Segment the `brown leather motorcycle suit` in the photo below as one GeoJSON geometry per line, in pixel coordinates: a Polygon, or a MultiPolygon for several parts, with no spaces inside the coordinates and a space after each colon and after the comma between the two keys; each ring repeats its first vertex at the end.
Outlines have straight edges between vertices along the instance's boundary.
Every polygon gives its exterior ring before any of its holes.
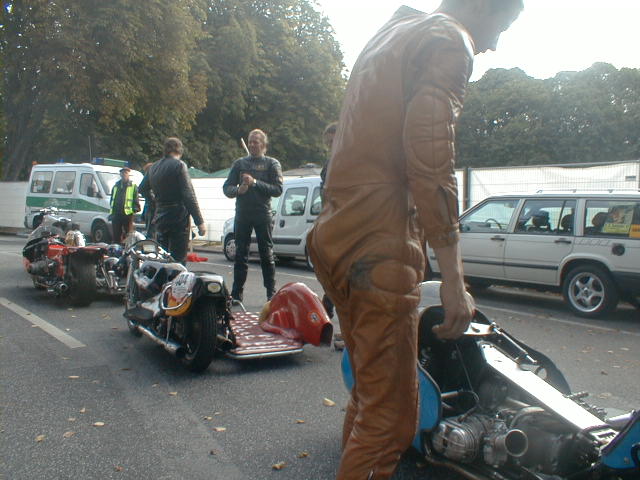
{"type": "Polygon", "coordinates": [[[426,239],[434,248],[458,242],[457,186],[454,171],[454,128],[462,107],[464,93],[472,68],[474,45],[465,28],[452,18],[442,14],[429,15],[413,13],[407,16],[396,15],[374,37],[364,49],[354,67],[346,92],[327,177],[323,210],[308,236],[307,243],[318,278],[335,304],[356,380],[344,422],[343,441],[344,449],[338,479],[385,479],[391,476],[403,451],[408,447],[415,433],[417,413],[417,382],[416,378],[418,285],[424,270],[423,244],[426,239]]]}

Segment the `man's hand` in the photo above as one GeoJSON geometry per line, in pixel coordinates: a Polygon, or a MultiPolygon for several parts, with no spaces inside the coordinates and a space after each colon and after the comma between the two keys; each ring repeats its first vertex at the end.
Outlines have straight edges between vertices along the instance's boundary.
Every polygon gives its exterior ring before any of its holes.
{"type": "Polygon", "coordinates": [[[254,183],[254,178],[252,175],[245,173],[243,174],[242,175],[242,183],[243,185],[252,186],[254,183]]]}
{"type": "Polygon", "coordinates": [[[443,281],[440,290],[440,295],[445,314],[445,322],[433,328],[434,333],[441,339],[455,339],[461,336],[467,329],[475,311],[473,299],[465,290],[462,266],[458,243],[446,247],[434,248],[442,276],[443,281]]]}
{"type": "Polygon", "coordinates": [[[461,290],[456,286],[450,286],[450,284],[442,283],[440,290],[440,295],[445,314],[445,319],[443,323],[434,327],[433,332],[441,339],[455,339],[460,337],[467,329],[475,311],[475,305],[472,296],[464,290],[464,284],[461,290]]]}
{"type": "Polygon", "coordinates": [[[249,187],[247,184],[242,183],[238,188],[237,194],[240,195],[242,195],[246,193],[249,187]]]}
{"type": "Polygon", "coordinates": [[[198,234],[201,236],[205,236],[206,234],[206,227],[204,223],[201,223],[201,224],[197,226],[198,230],[198,234]]]}

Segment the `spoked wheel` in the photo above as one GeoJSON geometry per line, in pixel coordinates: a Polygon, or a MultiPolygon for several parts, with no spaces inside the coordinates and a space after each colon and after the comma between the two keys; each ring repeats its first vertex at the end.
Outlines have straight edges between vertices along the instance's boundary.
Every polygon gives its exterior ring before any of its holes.
{"type": "Polygon", "coordinates": [[[70,256],[68,260],[69,280],[69,298],[72,304],[76,306],[86,306],[90,304],[96,296],[97,291],[96,282],[96,270],[95,261],[91,258],[84,257],[70,256]]]}
{"type": "Polygon", "coordinates": [[[187,366],[192,372],[201,372],[207,369],[214,357],[216,349],[217,339],[216,318],[217,310],[214,302],[210,299],[206,298],[202,298],[193,306],[188,319],[183,319],[187,324],[185,327],[185,341],[186,351],[185,355],[182,359],[183,364],[187,366]]]}
{"type": "Polygon", "coordinates": [[[563,294],[565,299],[576,314],[585,317],[593,318],[601,316],[611,311],[616,307],[619,300],[619,293],[610,275],[601,267],[594,265],[581,265],[571,270],[567,275],[564,281],[563,288],[563,294]]]}

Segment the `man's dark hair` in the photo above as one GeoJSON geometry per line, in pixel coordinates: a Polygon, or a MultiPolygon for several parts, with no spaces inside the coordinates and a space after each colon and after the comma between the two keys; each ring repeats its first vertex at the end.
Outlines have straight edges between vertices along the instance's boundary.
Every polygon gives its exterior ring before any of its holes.
{"type": "Polygon", "coordinates": [[[181,155],[183,154],[183,145],[179,138],[174,137],[170,137],[165,140],[164,147],[164,155],[166,156],[174,154],[181,155]]]}
{"type": "Polygon", "coordinates": [[[335,134],[337,130],[337,126],[338,124],[337,122],[333,122],[329,124],[328,124],[324,130],[323,135],[331,134],[335,134]]]}

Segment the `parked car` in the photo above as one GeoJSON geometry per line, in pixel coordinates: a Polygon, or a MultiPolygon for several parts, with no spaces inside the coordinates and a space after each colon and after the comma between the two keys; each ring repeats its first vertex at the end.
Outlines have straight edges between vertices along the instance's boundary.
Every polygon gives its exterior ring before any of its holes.
{"type": "MultiPolygon", "coordinates": [[[[41,218],[39,211],[45,207],[54,207],[66,210],[65,215],[78,224],[82,233],[90,236],[94,242],[111,242],[112,228],[109,219],[111,188],[120,179],[119,170],[127,162],[112,160],[112,165],[101,163],[90,163],[73,164],[69,163],[39,164],[32,167],[27,189],[24,222],[25,228],[36,229],[41,218]],[[121,165],[113,166],[116,162],[121,162],[121,165]]],[[[132,181],[139,185],[143,177],[142,173],[132,169],[131,174],[132,181]]],[[[134,221],[137,229],[145,227],[139,214],[135,214],[134,221]]],[[[144,204],[144,200],[140,198],[141,208],[144,204]]]]}
{"type": "MultiPolygon", "coordinates": [[[[640,191],[573,192],[541,192],[529,195],[503,195],[490,197],[465,212],[460,219],[461,251],[466,279],[472,288],[484,288],[497,283],[532,287],[544,290],[561,291],[567,303],[576,314],[586,317],[600,317],[616,308],[619,300],[626,300],[638,307],[640,294],[640,191]]],[[[429,264],[436,275],[440,271],[433,250],[428,248],[429,264]]]]}
{"type": "MultiPolygon", "coordinates": [[[[320,186],[321,180],[319,176],[305,176],[307,177],[284,178],[282,196],[272,199],[273,219],[273,250],[278,260],[283,261],[295,259],[304,260],[309,268],[313,269],[306,247],[306,236],[322,208],[320,192],[320,186]]],[[[234,261],[235,255],[234,217],[232,217],[225,222],[221,240],[225,257],[230,261],[234,261]]],[[[250,254],[258,254],[257,242],[254,235],[250,248],[250,254]]]]}

